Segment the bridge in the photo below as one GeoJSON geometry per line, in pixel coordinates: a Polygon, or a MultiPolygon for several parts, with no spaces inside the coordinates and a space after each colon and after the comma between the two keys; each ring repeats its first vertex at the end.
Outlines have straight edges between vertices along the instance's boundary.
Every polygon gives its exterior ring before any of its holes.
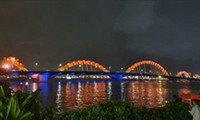
{"type": "Polygon", "coordinates": [[[44,80],[48,80],[50,78],[66,78],[64,79],[71,78],[90,78],[95,79],[93,78],[102,79],[111,79],[109,78],[116,79],[167,79],[182,79],[195,80],[199,80],[200,76],[197,74],[192,75],[188,72],[184,70],[180,71],[173,75],[167,72],[167,70],[162,66],[158,63],[150,60],[143,60],[135,63],[131,65],[124,71],[114,71],[116,72],[111,71],[99,63],[94,61],[88,60],[78,60],[69,62],[53,71],[31,71],[26,68],[25,67],[17,58],[13,57],[4,57],[1,63],[1,70],[0,75],[3,76],[18,76],[16,77],[23,76],[30,77],[34,79],[44,80]]]}

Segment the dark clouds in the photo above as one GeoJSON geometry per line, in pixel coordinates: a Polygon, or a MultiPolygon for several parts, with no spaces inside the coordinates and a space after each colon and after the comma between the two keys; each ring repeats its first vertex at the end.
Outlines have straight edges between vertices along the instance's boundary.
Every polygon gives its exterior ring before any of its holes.
{"type": "Polygon", "coordinates": [[[0,41],[1,57],[6,56],[16,56],[30,69],[32,69],[35,62],[39,62],[41,69],[56,69],[59,63],[64,63],[79,59],[90,59],[98,62],[106,66],[112,65],[116,70],[122,67],[127,67],[138,60],[149,59],[154,60],[163,65],[168,70],[174,72],[183,69],[193,72],[199,72],[200,61],[200,54],[197,52],[200,51],[199,43],[200,33],[199,35],[200,23],[200,7],[199,9],[200,2],[195,0],[185,1],[178,0],[172,1],[144,0],[102,1],[104,0],[80,1],[47,1],[43,0],[43,1],[11,1],[0,2],[0,41]]]}

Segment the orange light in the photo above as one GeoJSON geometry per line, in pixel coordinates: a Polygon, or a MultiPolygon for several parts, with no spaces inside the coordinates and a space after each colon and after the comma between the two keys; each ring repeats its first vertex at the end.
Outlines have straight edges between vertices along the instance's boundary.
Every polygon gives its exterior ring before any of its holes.
{"type": "Polygon", "coordinates": [[[104,72],[108,72],[108,70],[104,67],[98,63],[97,63],[93,61],[87,60],[76,60],[78,61],[73,61],[69,63],[65,64],[67,65],[62,66],[59,68],[58,69],[59,71],[63,71],[68,69],[74,66],[85,65],[93,66],[94,67],[99,69],[104,72]]]}
{"type": "Polygon", "coordinates": [[[181,71],[177,73],[176,77],[181,77],[183,75],[188,78],[191,78],[190,74],[188,72],[184,71],[181,71]]]}
{"type": "Polygon", "coordinates": [[[3,69],[9,70],[11,67],[9,64],[5,64],[5,62],[2,66],[3,69]]]}
{"type": "Polygon", "coordinates": [[[140,61],[136,63],[129,67],[126,71],[126,73],[130,73],[131,71],[135,69],[139,66],[147,64],[147,65],[151,65],[162,71],[163,75],[168,75],[168,72],[159,64],[153,61],[149,60],[143,60],[145,61],[140,61]]]}

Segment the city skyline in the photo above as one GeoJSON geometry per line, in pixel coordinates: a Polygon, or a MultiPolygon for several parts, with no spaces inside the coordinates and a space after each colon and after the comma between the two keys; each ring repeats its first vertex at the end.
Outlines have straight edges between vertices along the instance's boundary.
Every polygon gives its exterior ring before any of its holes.
{"type": "Polygon", "coordinates": [[[145,0],[114,0],[110,1],[100,0],[85,0],[81,1],[77,0],[61,0],[57,1],[53,0],[49,1],[43,0],[33,1],[31,0],[27,1],[0,1],[0,12],[1,16],[0,23],[0,51],[0,58],[12,56],[17,58],[26,66],[30,69],[34,68],[35,63],[38,63],[41,69],[52,69],[57,68],[59,64],[66,64],[66,63],[74,60],[85,59],[99,62],[105,66],[112,66],[114,70],[118,70],[122,67],[128,67],[135,62],[143,60],[151,60],[161,64],[163,66],[169,71],[176,72],[182,70],[186,70],[195,73],[199,73],[200,65],[199,42],[200,18],[199,14],[200,12],[200,1],[192,0],[188,1],[182,0],[169,1],[145,0]]]}

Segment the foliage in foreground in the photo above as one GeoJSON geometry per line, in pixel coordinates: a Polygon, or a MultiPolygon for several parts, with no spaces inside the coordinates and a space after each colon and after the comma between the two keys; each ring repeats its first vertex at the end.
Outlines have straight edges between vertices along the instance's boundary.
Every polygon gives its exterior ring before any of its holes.
{"type": "Polygon", "coordinates": [[[82,109],[69,113],[68,112],[65,116],[65,118],[70,120],[74,120],[82,118],[82,120],[89,120],[93,119],[104,120],[189,120],[191,119],[191,115],[188,112],[188,108],[187,104],[181,103],[177,103],[175,102],[167,104],[165,107],[155,109],[143,108],[139,108],[130,103],[116,102],[112,101],[114,102],[109,102],[105,104],[97,105],[97,106],[86,109],[82,109]]]}
{"type": "Polygon", "coordinates": [[[5,85],[0,85],[0,120],[56,120],[53,118],[59,118],[54,109],[48,108],[44,108],[41,103],[40,90],[36,90],[35,92],[30,93],[26,93],[19,91],[12,93],[14,92],[10,89],[8,84],[3,84],[5,85]]]}
{"type": "Polygon", "coordinates": [[[68,112],[61,115],[56,114],[56,110],[53,108],[44,108],[41,103],[41,99],[39,96],[39,90],[36,91],[31,93],[23,93],[19,91],[13,94],[11,90],[8,85],[1,85],[0,88],[0,119],[5,120],[81,120],[136,120],[190,120],[191,116],[188,112],[188,108],[187,104],[175,102],[167,104],[165,107],[153,109],[143,108],[139,108],[130,103],[119,102],[113,101],[85,109],[80,109],[72,112],[68,112]]]}
{"type": "Polygon", "coordinates": [[[9,84],[5,84],[0,86],[0,119],[7,120],[27,120],[40,118],[42,114],[40,113],[42,109],[41,100],[39,96],[39,90],[36,91],[32,93],[23,93],[20,91],[18,91],[14,93],[13,94],[11,89],[9,89],[9,84]]]}

